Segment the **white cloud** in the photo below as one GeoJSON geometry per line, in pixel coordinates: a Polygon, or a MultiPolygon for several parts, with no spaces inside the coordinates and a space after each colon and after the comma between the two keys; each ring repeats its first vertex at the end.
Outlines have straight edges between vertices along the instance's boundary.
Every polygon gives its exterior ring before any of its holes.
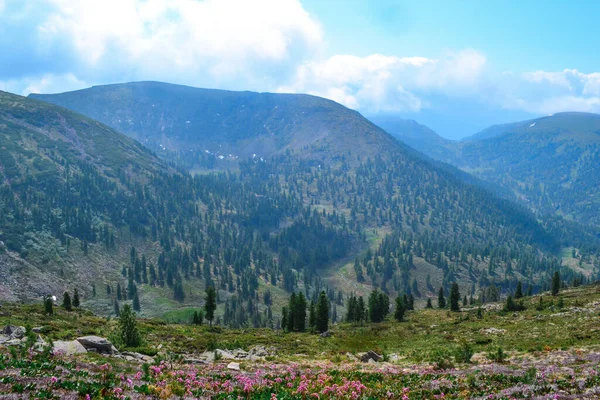
{"type": "Polygon", "coordinates": [[[371,112],[418,111],[429,103],[420,96],[432,91],[445,93],[459,96],[477,91],[485,68],[486,60],[484,56],[474,50],[466,50],[456,53],[448,53],[438,60],[421,57],[399,57],[376,54],[365,57],[360,57],[349,55],[336,55],[322,61],[308,61],[299,66],[291,83],[277,88],[277,92],[304,92],[331,98],[348,106],[371,112]]]}
{"type": "Polygon", "coordinates": [[[255,71],[247,71],[257,64],[266,67],[287,61],[297,52],[302,54],[315,52],[322,43],[322,30],[318,23],[308,14],[296,0],[207,0],[203,1],[187,0],[105,0],[101,2],[94,0],[46,0],[54,5],[54,10],[38,28],[45,40],[68,37],[71,41],[86,68],[110,68],[111,64],[117,64],[117,68],[135,70],[135,75],[146,76],[158,75],[167,78],[182,74],[187,78],[208,74],[212,79],[225,82],[239,75],[252,75],[255,71]]]}
{"type": "Polygon", "coordinates": [[[79,79],[72,73],[67,73],[65,74],[47,74],[37,77],[30,77],[22,79],[0,81],[0,90],[27,95],[31,93],[55,93],[79,89],[90,86],[89,84],[79,79]]]}

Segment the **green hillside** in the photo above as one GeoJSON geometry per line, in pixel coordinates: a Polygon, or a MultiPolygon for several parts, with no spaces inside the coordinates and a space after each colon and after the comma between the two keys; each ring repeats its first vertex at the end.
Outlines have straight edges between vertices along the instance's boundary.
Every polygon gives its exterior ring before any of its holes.
{"type": "MultiPolygon", "coordinates": [[[[536,291],[545,288],[549,274],[558,269],[565,279],[593,280],[597,275],[595,240],[584,249],[571,228],[560,223],[545,228],[531,213],[473,184],[458,171],[429,160],[400,143],[355,112],[333,102],[309,96],[273,95],[210,91],[153,83],[104,86],[102,99],[123,98],[119,93],[160,88],[191,92],[190,96],[169,96],[169,107],[153,111],[174,122],[179,120],[173,110],[190,109],[199,93],[209,107],[219,107],[225,120],[238,122],[239,108],[222,105],[265,98],[278,104],[293,104],[272,136],[225,125],[207,139],[240,149],[240,143],[278,143],[270,156],[239,156],[232,171],[191,175],[173,170],[135,142],[106,127],[71,112],[33,100],[6,94],[2,107],[7,123],[4,150],[9,153],[21,175],[7,177],[3,186],[2,237],[8,251],[2,256],[33,269],[27,274],[29,285],[52,282],[52,292],[79,285],[88,307],[109,315],[118,303],[139,300],[142,315],[158,315],[171,320],[188,319],[190,310],[202,303],[204,288],[215,285],[219,294],[217,313],[221,322],[231,326],[267,326],[292,291],[303,291],[311,301],[324,289],[343,314],[346,297],[353,293],[366,294],[376,287],[394,296],[400,292],[414,295],[418,304],[456,280],[464,293],[477,296],[489,290],[511,291],[519,280],[527,283],[536,291]],[[27,142],[32,156],[47,159],[54,169],[47,172],[57,181],[56,191],[42,191],[27,158],[17,153],[27,142]],[[67,155],[37,146],[49,136],[65,149],[67,155]],[[87,153],[78,158],[67,157],[80,149],[78,137],[89,141],[87,153]],[[44,115],[43,128],[34,128],[31,122],[44,115]],[[113,144],[110,149],[94,153],[106,141],[113,144]],[[574,255],[561,250],[578,247],[574,255]]],[[[252,117],[244,119],[250,126],[265,127],[272,115],[259,102],[254,105],[252,117]]],[[[6,288],[14,297],[36,297],[49,289],[21,289],[17,283],[6,288]]],[[[197,136],[165,129],[171,138],[186,138],[187,144],[205,145],[197,136]]],[[[147,99],[132,97],[127,109],[143,115],[147,99]]],[[[101,89],[74,92],[81,109],[87,107],[85,95],[101,89]]],[[[106,115],[117,115],[123,104],[105,102],[106,115]]],[[[17,267],[9,269],[9,283],[24,276],[17,267]]],[[[153,108],[160,106],[160,90],[153,108]]],[[[181,161],[178,166],[198,167],[181,161]]],[[[184,160],[167,156],[170,161],[184,160]]]]}

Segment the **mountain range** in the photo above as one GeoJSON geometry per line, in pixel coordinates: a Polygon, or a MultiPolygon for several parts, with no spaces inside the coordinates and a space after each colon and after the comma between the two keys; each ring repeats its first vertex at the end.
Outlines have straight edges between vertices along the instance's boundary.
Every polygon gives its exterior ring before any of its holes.
{"type": "MultiPolygon", "coordinates": [[[[592,279],[597,275],[596,238],[579,225],[560,218],[548,219],[479,185],[476,179],[431,154],[424,155],[394,139],[389,133],[358,113],[331,101],[312,96],[209,90],[153,82],[101,86],[57,95],[31,95],[29,99],[3,92],[0,96],[0,257],[5,265],[1,289],[4,298],[30,299],[78,285],[89,307],[109,315],[117,302],[138,300],[143,315],[173,316],[200,303],[205,287],[214,286],[219,290],[219,315],[226,324],[263,326],[272,320],[271,304],[280,302],[293,290],[302,290],[311,298],[324,289],[342,310],[346,296],[379,288],[389,293],[411,293],[421,302],[457,280],[463,293],[477,295],[492,287],[510,291],[520,280],[536,290],[543,288],[552,272],[559,269],[565,278],[592,279]]],[[[437,141],[435,133],[414,122],[404,122],[397,132],[375,121],[392,134],[410,131],[416,141],[420,132],[437,141]]]]}
{"type": "Polygon", "coordinates": [[[398,119],[376,121],[379,125],[409,145],[433,158],[453,165],[481,179],[507,191],[533,211],[546,215],[554,214],[585,224],[600,226],[600,114],[566,112],[527,121],[493,126],[461,141],[445,140],[424,127],[398,119]]]}

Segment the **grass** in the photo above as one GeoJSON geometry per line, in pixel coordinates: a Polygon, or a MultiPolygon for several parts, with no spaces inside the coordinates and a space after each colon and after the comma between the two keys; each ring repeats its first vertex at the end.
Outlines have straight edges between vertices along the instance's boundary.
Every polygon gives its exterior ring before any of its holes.
{"type": "MultiPolygon", "coordinates": [[[[475,353],[490,353],[500,348],[509,353],[528,353],[556,349],[565,349],[594,346],[600,344],[600,332],[597,328],[597,319],[600,312],[600,286],[587,286],[561,292],[560,296],[564,303],[563,309],[558,309],[558,298],[546,294],[542,296],[546,307],[541,311],[536,309],[540,295],[524,299],[527,310],[517,313],[506,313],[502,311],[485,311],[481,319],[477,319],[477,308],[466,309],[458,313],[435,309],[423,309],[407,313],[407,321],[400,323],[389,320],[379,324],[367,324],[359,326],[343,323],[331,327],[332,337],[326,339],[311,333],[286,333],[269,329],[233,329],[170,323],[157,319],[139,319],[138,324],[147,348],[162,344],[166,350],[176,353],[202,352],[210,348],[248,348],[258,344],[277,348],[277,358],[282,361],[304,356],[316,359],[330,359],[347,352],[355,353],[373,350],[381,353],[396,354],[407,363],[431,361],[441,352],[455,351],[461,344],[468,343],[475,353]],[[499,334],[487,333],[490,328],[496,329],[499,334]]],[[[16,324],[17,325],[44,326],[44,335],[52,339],[73,339],[81,335],[92,334],[108,337],[116,331],[116,320],[96,316],[87,311],[67,312],[59,308],[53,317],[44,316],[41,304],[27,305],[6,304],[1,308],[0,325],[16,324]]],[[[168,314],[168,320],[187,320],[189,310],[179,310],[168,314]]]]}

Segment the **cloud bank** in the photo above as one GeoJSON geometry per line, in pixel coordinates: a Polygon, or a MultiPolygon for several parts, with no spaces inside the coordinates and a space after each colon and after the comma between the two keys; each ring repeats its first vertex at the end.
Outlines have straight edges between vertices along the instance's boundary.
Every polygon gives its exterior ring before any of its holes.
{"type": "Polygon", "coordinates": [[[324,27],[295,0],[104,0],[39,0],[28,2],[17,0],[0,0],[0,50],[4,56],[0,68],[0,89],[18,93],[68,91],[96,84],[141,80],[158,80],[197,86],[229,89],[307,93],[323,96],[367,113],[417,112],[438,107],[440,99],[470,101],[510,110],[520,110],[535,114],[547,114],[563,111],[600,112],[600,72],[584,73],[577,70],[516,72],[495,70],[492,62],[480,50],[460,49],[430,58],[412,54],[400,55],[373,54],[363,57],[347,54],[326,54],[327,42],[324,27]]]}

